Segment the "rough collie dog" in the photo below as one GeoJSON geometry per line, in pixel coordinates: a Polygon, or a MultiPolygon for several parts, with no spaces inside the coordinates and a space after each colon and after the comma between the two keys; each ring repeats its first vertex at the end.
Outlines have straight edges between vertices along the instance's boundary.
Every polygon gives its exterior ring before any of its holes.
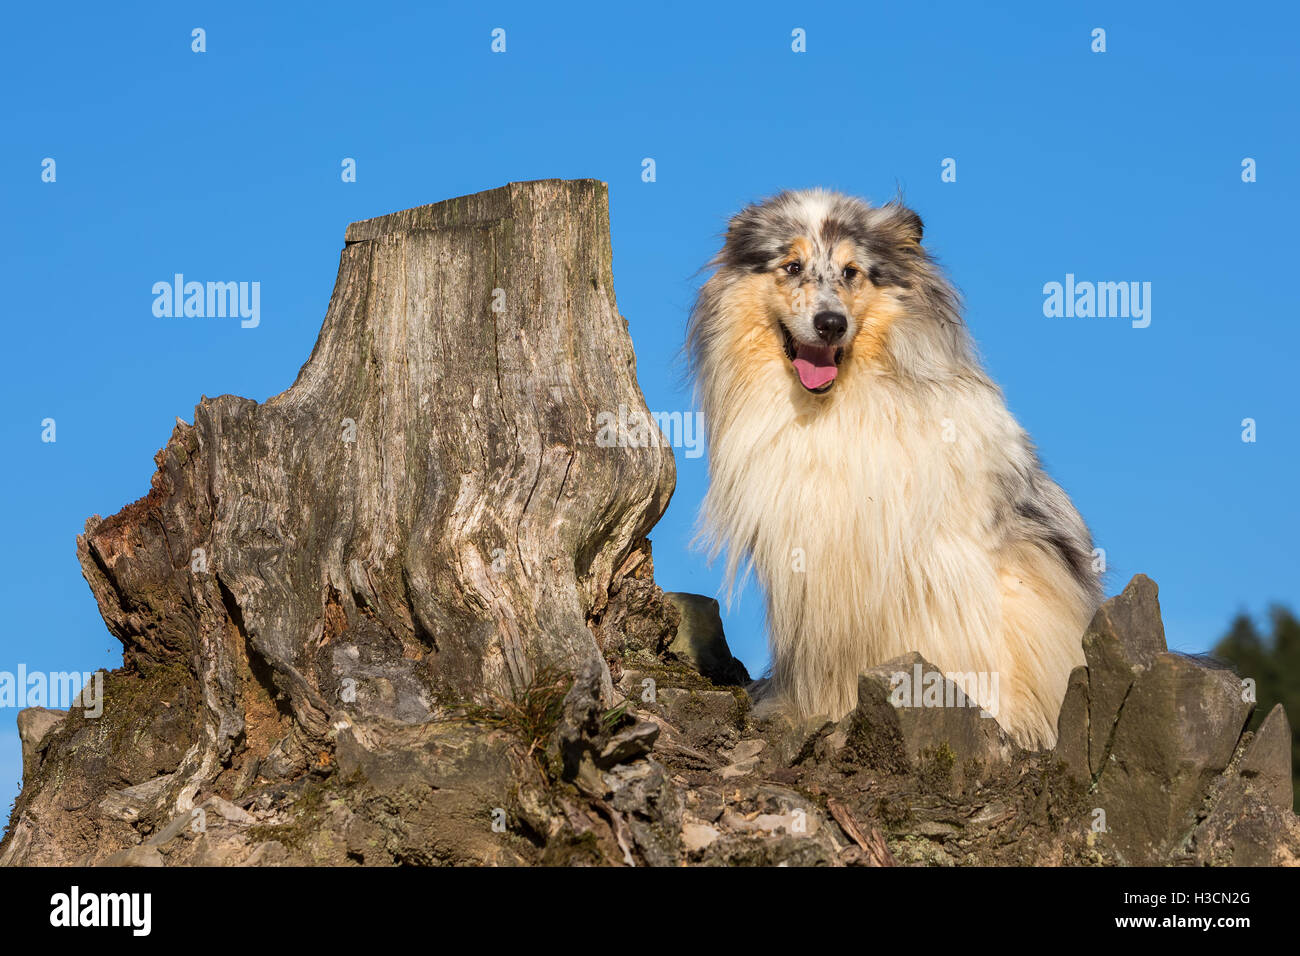
{"type": "Polygon", "coordinates": [[[854,197],[816,190],[784,193],[735,215],[691,316],[686,348],[707,423],[711,483],[701,513],[702,533],[715,557],[725,546],[727,581],[752,566],[766,592],[774,692],[799,717],[840,717],[855,707],[859,672],[913,650],[946,672],[1025,748],[1054,746],[1057,717],[1072,667],[1084,663],[1080,639],[1102,596],[1089,531],[1066,495],[1044,472],[1029,438],[1006,408],[1000,391],[980,367],[959,312],[958,297],[923,247],[920,216],[896,202],[876,207],[854,197]]]}

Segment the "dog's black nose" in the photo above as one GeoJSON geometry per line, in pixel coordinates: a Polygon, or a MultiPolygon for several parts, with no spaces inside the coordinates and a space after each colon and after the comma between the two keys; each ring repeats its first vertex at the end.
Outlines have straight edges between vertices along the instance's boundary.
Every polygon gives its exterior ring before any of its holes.
{"type": "Polygon", "coordinates": [[[813,326],[820,337],[828,344],[834,344],[842,337],[847,327],[847,320],[843,314],[829,310],[816,313],[813,319],[813,326]]]}

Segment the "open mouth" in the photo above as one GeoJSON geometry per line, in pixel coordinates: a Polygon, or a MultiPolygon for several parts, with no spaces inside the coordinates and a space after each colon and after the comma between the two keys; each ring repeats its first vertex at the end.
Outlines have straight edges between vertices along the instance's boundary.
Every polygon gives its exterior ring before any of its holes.
{"type": "Polygon", "coordinates": [[[824,394],[831,389],[838,373],[838,366],[842,359],[844,351],[844,347],[822,346],[814,346],[798,343],[782,323],[780,326],[783,338],[784,349],[801,383],[806,390],[815,394],[824,394]]]}

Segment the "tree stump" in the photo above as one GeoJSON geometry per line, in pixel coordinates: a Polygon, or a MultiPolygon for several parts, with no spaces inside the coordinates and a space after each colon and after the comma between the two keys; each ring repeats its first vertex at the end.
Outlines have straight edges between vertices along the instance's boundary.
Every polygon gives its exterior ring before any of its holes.
{"type": "MultiPolygon", "coordinates": [[[[622,565],[665,510],[676,480],[672,452],[662,446],[604,447],[597,442],[599,413],[648,412],[637,382],[632,343],[614,300],[606,186],[598,181],[524,182],[349,225],[335,287],[316,346],[291,388],[262,404],[230,395],[201,399],[191,426],[178,419],[147,496],[107,519],[91,518],[77,542],[79,560],[109,628],[122,642],[130,680],[188,672],[194,726],[174,728],[182,758],[165,796],[181,812],[218,776],[254,759],[253,775],[291,777],[328,756],[336,723],[420,724],[457,703],[517,695],[543,671],[598,668],[606,694],[611,682],[594,629],[622,565]]],[[[109,681],[105,720],[125,704],[122,678],[109,681]]],[[[13,819],[42,802],[38,780],[25,791],[13,819]]],[[[124,753],[111,753],[127,783],[140,774],[124,753]]]]}

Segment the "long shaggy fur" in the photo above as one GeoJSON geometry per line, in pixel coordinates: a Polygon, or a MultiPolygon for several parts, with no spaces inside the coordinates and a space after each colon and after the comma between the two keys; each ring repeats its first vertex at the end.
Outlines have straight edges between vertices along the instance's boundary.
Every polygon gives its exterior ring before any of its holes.
{"type": "Polygon", "coordinates": [[[862,670],[913,650],[950,674],[1025,747],[1051,747],[1070,670],[1083,662],[1080,637],[1102,597],[1088,530],[1065,493],[1044,473],[1032,444],[975,358],[954,291],[922,246],[922,220],[897,202],[875,208],[857,198],[816,190],[784,193],[736,214],[691,316],[687,347],[707,425],[711,481],[700,519],[714,556],[725,548],[728,580],[751,564],[767,594],[773,688],[797,715],[839,718],[856,704],[857,676],[862,670]],[[830,311],[848,320],[835,354],[837,375],[824,395],[806,388],[791,359],[826,343],[813,318],[830,311]]]}

